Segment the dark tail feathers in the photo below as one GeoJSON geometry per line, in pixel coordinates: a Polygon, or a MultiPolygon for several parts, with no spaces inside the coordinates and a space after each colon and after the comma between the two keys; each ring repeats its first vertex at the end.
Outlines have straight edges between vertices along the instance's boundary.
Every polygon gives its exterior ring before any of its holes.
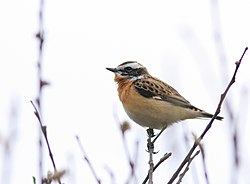
{"type": "MultiPolygon", "coordinates": [[[[212,118],[213,116],[213,115],[206,112],[205,112],[201,114],[205,116],[203,117],[212,118]]],[[[225,117],[218,116],[214,119],[221,120],[225,119],[223,118],[225,117]]]]}

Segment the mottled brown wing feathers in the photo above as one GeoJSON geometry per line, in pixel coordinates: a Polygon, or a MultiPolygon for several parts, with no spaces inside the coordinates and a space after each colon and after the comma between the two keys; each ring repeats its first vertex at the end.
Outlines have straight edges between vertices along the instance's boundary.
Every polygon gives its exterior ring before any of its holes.
{"type": "Polygon", "coordinates": [[[134,82],[135,89],[136,89],[139,94],[147,98],[152,98],[156,100],[159,100],[166,101],[173,104],[174,105],[190,108],[195,110],[199,110],[199,109],[193,106],[173,88],[167,84],[155,78],[147,77],[145,78],[139,79],[134,82]]]}

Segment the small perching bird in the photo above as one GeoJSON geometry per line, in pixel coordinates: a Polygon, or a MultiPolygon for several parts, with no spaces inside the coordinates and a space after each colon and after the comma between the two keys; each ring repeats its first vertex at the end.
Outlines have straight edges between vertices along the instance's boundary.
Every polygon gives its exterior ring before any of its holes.
{"type": "MultiPolygon", "coordinates": [[[[108,70],[115,73],[115,80],[118,84],[118,94],[121,101],[126,112],[130,118],[141,126],[150,128],[155,129],[164,129],[172,124],[186,119],[203,118],[211,118],[213,115],[193,106],[192,104],[183,97],[173,88],[167,84],[160,80],[150,75],[145,67],[135,61],[128,61],[119,65],[115,68],[105,68],[108,70]]],[[[224,118],[217,115],[216,119],[221,120],[224,118]]]]}

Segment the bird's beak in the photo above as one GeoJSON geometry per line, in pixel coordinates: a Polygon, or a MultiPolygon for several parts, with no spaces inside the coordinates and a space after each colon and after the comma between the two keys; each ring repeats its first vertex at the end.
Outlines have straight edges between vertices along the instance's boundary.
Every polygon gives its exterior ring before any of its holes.
{"type": "Polygon", "coordinates": [[[115,73],[119,71],[115,68],[105,68],[108,70],[115,73]]]}

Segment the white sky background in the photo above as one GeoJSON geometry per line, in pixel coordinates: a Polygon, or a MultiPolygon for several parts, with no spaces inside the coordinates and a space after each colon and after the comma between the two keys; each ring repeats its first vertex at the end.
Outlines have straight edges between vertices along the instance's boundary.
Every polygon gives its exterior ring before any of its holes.
{"type": "MultiPolygon", "coordinates": [[[[116,85],[113,81],[113,74],[107,71],[105,67],[115,67],[122,62],[129,60],[135,60],[146,66],[151,74],[165,81],[173,86],[194,105],[210,112],[214,112],[219,98],[235,68],[234,62],[239,59],[244,49],[250,42],[250,27],[249,23],[250,11],[250,4],[248,0],[228,1],[220,1],[216,10],[213,1],[115,1],[111,0],[73,1],[55,1],[45,1],[45,40],[43,60],[43,77],[52,84],[45,88],[43,95],[42,115],[47,128],[49,139],[57,167],[70,171],[63,179],[63,183],[94,183],[95,181],[83,159],[74,136],[78,134],[87,153],[103,183],[110,183],[110,178],[105,168],[107,166],[113,171],[117,183],[124,183],[129,174],[129,169],[117,123],[114,117],[116,113],[121,121],[127,120],[131,122],[132,129],[126,134],[131,155],[135,152],[135,141],[139,140],[138,164],[136,170],[139,184],[146,177],[148,157],[146,151],[146,134],[145,130],[129,120],[124,112],[117,96],[116,85]],[[215,18],[220,23],[219,28],[226,59],[220,60],[218,47],[219,41],[215,40],[214,32],[218,27],[215,18]]],[[[37,97],[37,74],[38,42],[35,38],[38,28],[38,12],[39,2],[28,0],[18,1],[0,1],[0,83],[2,87],[0,94],[0,183],[10,184],[15,183],[32,183],[32,176],[38,176],[38,124],[30,102],[37,97]],[[10,117],[12,107],[16,108],[17,114],[16,119],[10,117]],[[9,142],[9,151],[6,158],[6,146],[9,142]]],[[[249,142],[250,138],[249,113],[249,83],[250,54],[248,50],[239,71],[236,81],[228,96],[237,120],[239,140],[240,165],[237,179],[240,184],[249,183],[250,153],[249,142]]],[[[203,141],[205,147],[210,184],[225,183],[234,183],[232,176],[233,165],[232,128],[228,115],[223,105],[221,114],[226,118],[222,123],[216,122],[203,141]]],[[[155,157],[156,162],[166,151],[174,154],[155,173],[155,183],[166,183],[184,157],[193,142],[191,132],[200,135],[208,122],[203,120],[191,120],[170,127],[155,146],[160,151],[155,157]],[[190,146],[185,144],[183,132],[187,131],[190,146]]],[[[198,156],[192,164],[190,170],[184,179],[184,183],[193,183],[193,178],[198,178],[198,183],[204,182],[202,169],[201,156],[198,156]],[[192,177],[195,170],[196,176],[192,177]]],[[[46,147],[44,147],[45,161],[44,173],[53,170],[46,147]]]]}

